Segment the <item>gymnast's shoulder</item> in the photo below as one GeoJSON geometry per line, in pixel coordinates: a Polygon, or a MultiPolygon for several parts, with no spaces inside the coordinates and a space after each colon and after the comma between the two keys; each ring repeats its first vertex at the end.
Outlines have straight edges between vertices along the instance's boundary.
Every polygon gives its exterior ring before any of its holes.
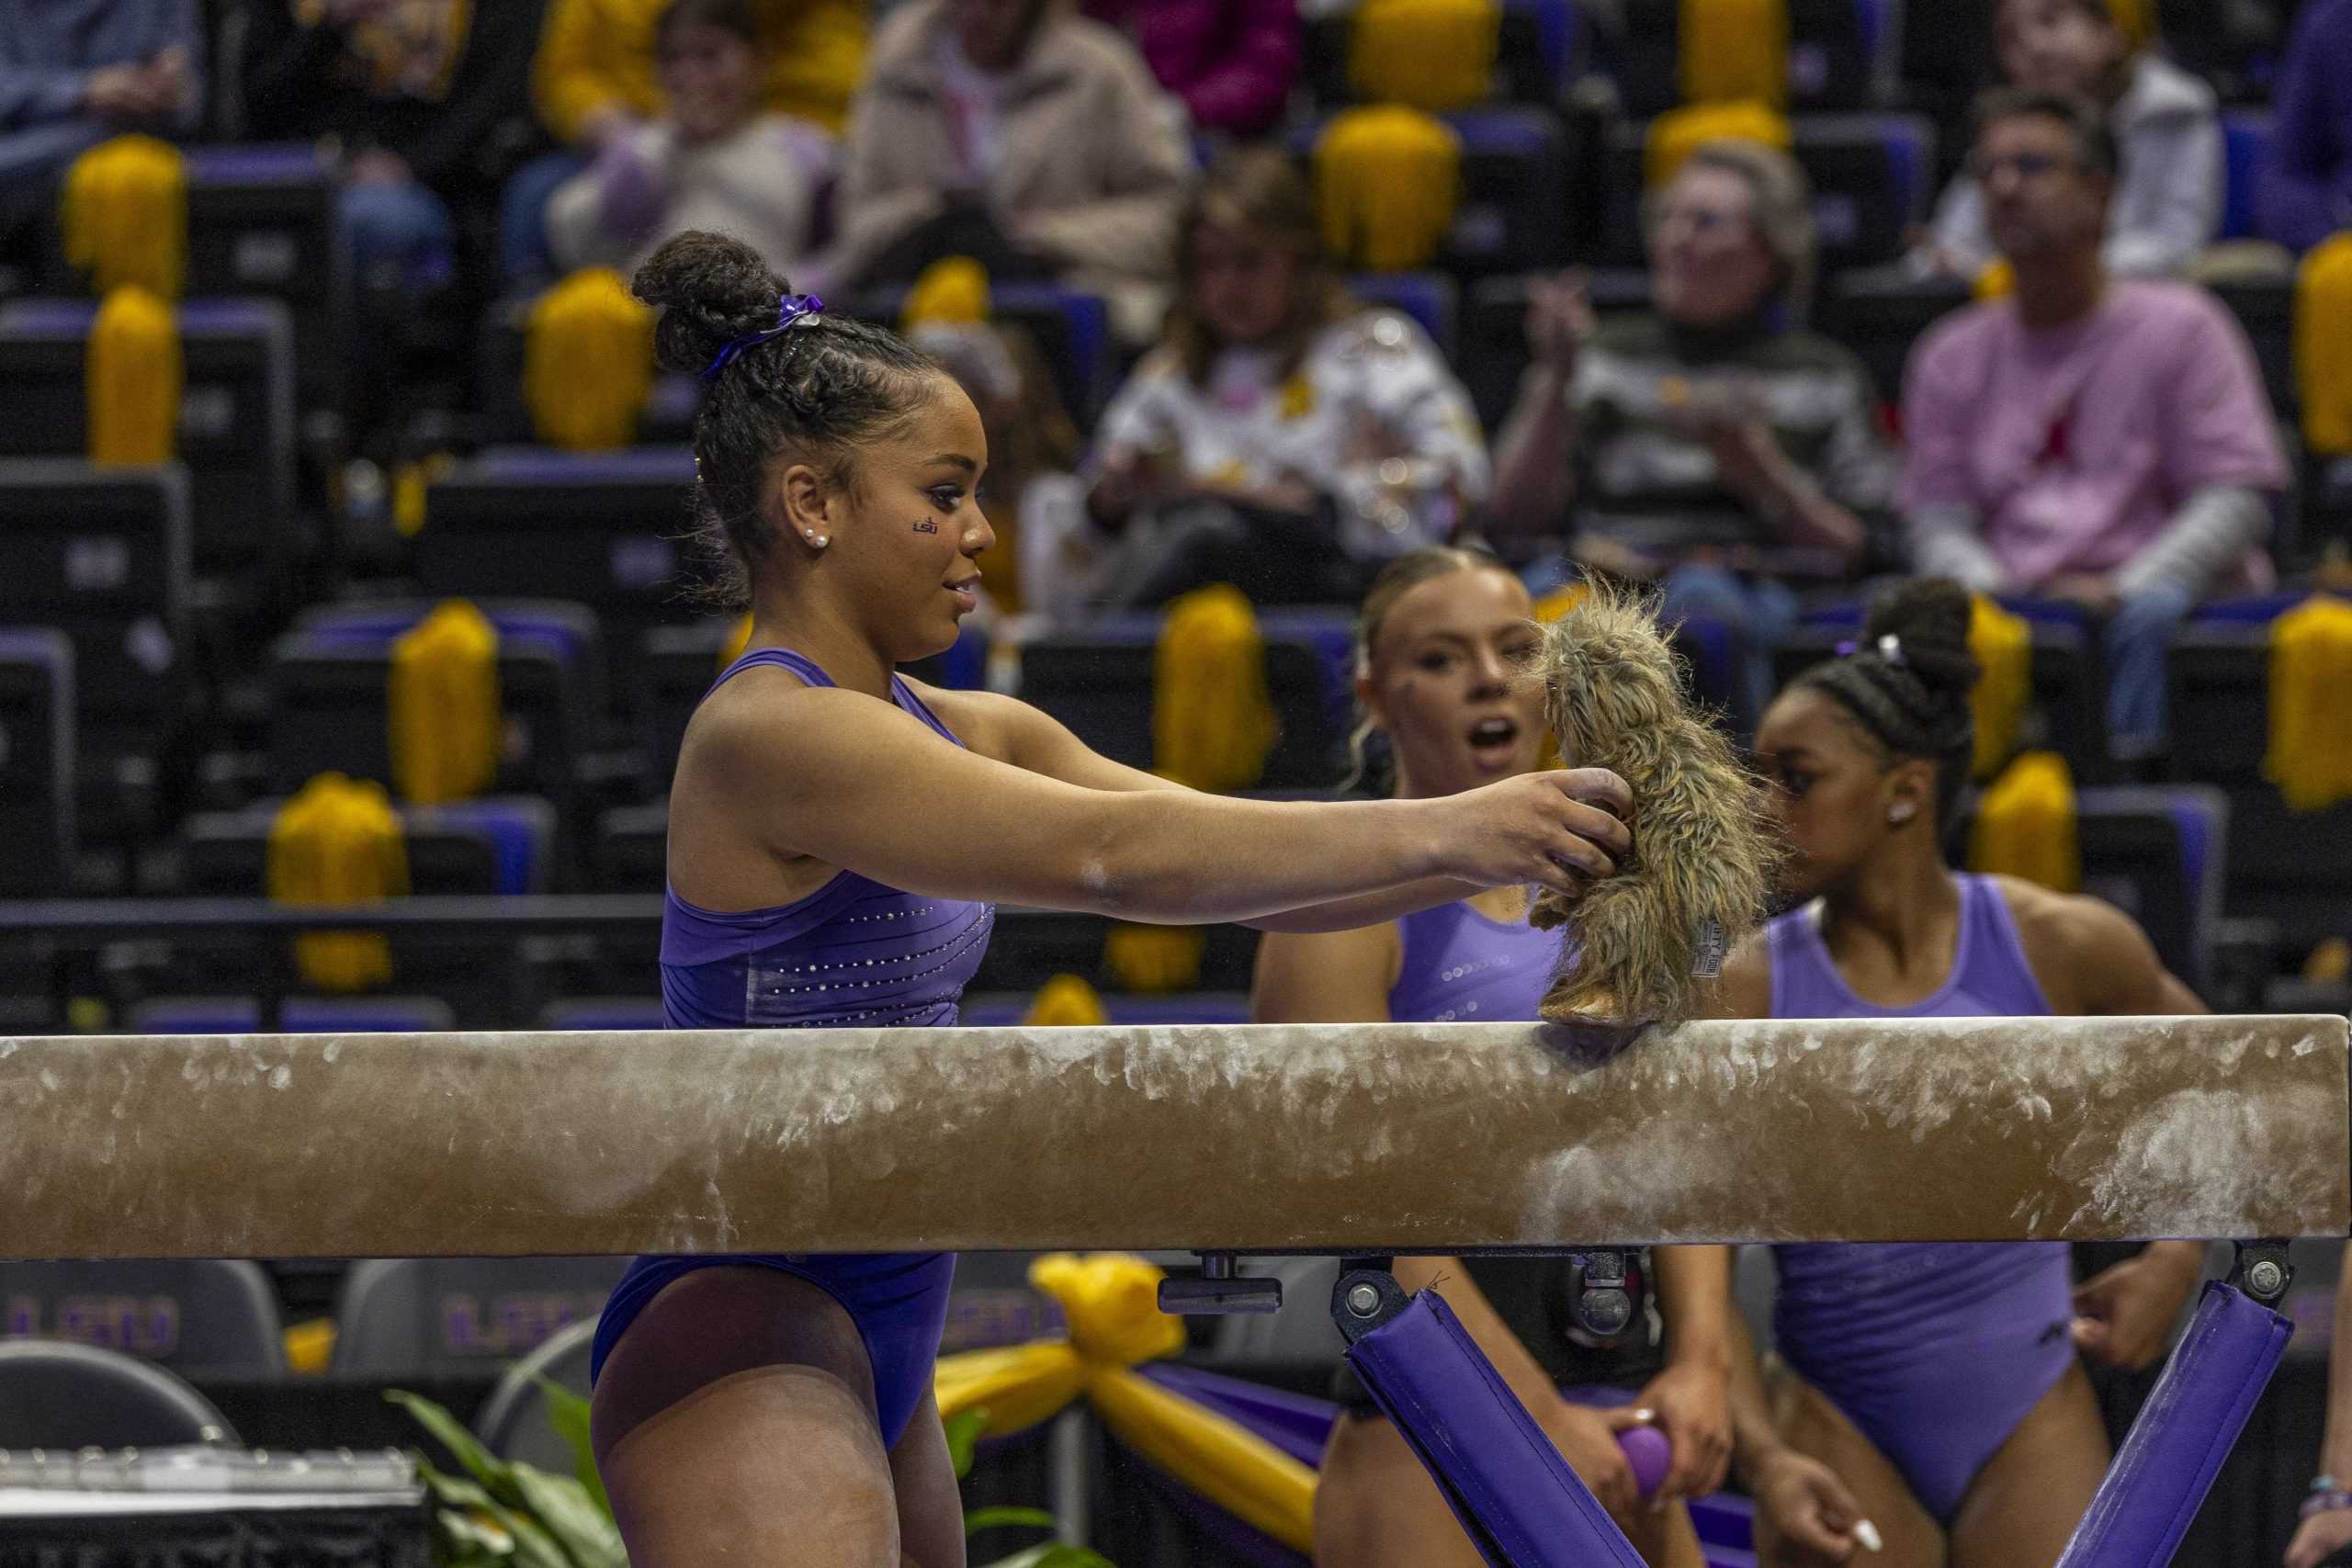
{"type": "Polygon", "coordinates": [[[2018,877],[1996,874],[1990,878],[2008,911],[2027,959],[2054,1011],[2063,1014],[2110,1015],[2203,1010],[2191,993],[2165,969],[2148,937],[2135,920],[2110,903],[2093,896],[2060,893],[2018,877]]]}
{"type": "Polygon", "coordinates": [[[916,718],[893,705],[845,688],[807,685],[786,671],[763,665],[741,671],[707,696],[690,720],[681,748],[678,776],[733,788],[770,791],[796,784],[844,783],[843,776],[910,760],[908,748],[937,744],[936,737],[916,718]]]}

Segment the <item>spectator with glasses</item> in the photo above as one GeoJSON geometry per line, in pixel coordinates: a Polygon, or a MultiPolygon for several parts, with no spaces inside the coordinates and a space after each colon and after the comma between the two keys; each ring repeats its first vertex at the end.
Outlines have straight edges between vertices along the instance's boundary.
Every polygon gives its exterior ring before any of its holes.
{"type": "MultiPolygon", "coordinates": [[[[2147,49],[2133,50],[2102,0],[2000,0],[1995,13],[1996,51],[2006,84],[2022,91],[2084,96],[2100,111],[2120,152],[2104,235],[2104,265],[2117,276],[2165,276],[2180,275],[2217,232],[2223,200],[2223,150],[2215,94],[2204,82],[2147,49]]],[[[1929,240],[1912,258],[1919,270],[1974,279],[1999,254],[1983,181],[1969,170],[1952,181],[1939,205],[1929,240]]]]}
{"type": "Polygon", "coordinates": [[[2285,487],[2286,468],[2249,344],[2229,314],[2204,291],[2184,284],[2112,277],[2102,249],[2117,176],[2115,139],[2096,104],[2063,96],[2003,89],[1983,103],[1973,160],[1992,235],[2015,275],[2015,292],[1948,317],[1921,342],[1907,368],[1904,423],[1910,446],[1901,501],[1918,570],[1951,577],[1977,591],[2072,600],[2103,621],[2108,649],[2109,739],[2122,756],[2151,751],[2163,736],[2164,658],[2172,627],[2209,592],[2267,584],[2267,495],[2285,487]]]}
{"type": "Polygon", "coordinates": [[[1498,534],[1561,536],[1568,557],[1585,568],[1662,583],[1668,615],[1704,616],[1734,633],[1747,716],[1758,714],[1771,693],[1770,649],[1792,627],[1798,606],[1791,582],[1843,583],[1884,550],[1896,467],[1876,423],[1877,397],[1866,370],[1850,353],[1801,325],[1815,261],[1806,177],[1784,152],[1754,143],[1721,140],[1700,145],[1645,209],[1654,311],[1597,321],[1574,275],[1536,286],[1527,324],[1533,362],[1499,437],[1491,518],[1498,534]]]}

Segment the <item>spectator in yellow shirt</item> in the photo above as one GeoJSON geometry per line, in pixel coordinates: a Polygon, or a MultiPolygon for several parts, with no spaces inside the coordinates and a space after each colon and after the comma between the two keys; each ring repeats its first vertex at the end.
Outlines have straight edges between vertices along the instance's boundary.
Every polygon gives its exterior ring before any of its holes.
{"type": "MultiPolygon", "coordinates": [[[[502,261],[510,285],[545,276],[553,271],[545,228],[545,209],[555,190],[614,141],[632,135],[664,108],[656,69],[656,33],[669,0],[551,0],[533,73],[533,96],[542,122],[564,148],[526,164],[507,186],[502,210],[502,261]]],[[[845,120],[848,103],[864,73],[867,20],[865,0],[752,0],[767,64],[762,108],[798,117],[838,133],[845,120]]]]}

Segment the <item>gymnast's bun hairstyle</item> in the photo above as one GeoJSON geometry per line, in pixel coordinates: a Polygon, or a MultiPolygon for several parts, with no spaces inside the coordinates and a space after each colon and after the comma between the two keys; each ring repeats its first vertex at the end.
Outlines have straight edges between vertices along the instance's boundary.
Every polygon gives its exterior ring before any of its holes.
{"type": "Polygon", "coordinates": [[[713,595],[735,605],[748,601],[752,573],[777,547],[774,531],[760,512],[761,483],[771,461],[786,453],[817,467],[830,487],[854,486],[857,446],[897,433],[922,405],[937,366],[887,329],[842,316],[816,312],[759,341],[743,342],[775,327],[788,287],[747,243],[720,235],[692,230],[666,241],[634,274],[633,292],[660,313],[655,333],[655,358],[663,370],[708,377],[711,382],[695,424],[696,539],[718,575],[713,595]]]}
{"type": "Polygon", "coordinates": [[[1975,748],[1971,697],[1982,671],[1968,641],[1973,604],[1968,592],[1949,579],[1925,578],[1903,581],[1880,597],[1870,611],[1852,653],[1808,670],[1794,684],[1821,692],[1838,700],[1892,760],[1923,759],[1936,765],[1939,830],[1949,829],[1970,774],[1975,748]]]}

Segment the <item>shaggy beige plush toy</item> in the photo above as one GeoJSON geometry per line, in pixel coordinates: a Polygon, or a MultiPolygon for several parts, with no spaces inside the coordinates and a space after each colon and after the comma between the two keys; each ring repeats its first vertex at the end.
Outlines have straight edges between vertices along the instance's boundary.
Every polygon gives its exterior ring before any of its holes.
{"type": "Polygon", "coordinates": [[[1596,584],[1581,602],[1546,627],[1539,668],[1546,682],[1549,719],[1562,754],[1572,765],[1611,769],[1625,780],[1634,799],[1633,848],[1615,876],[1596,884],[1577,901],[1546,890],[1532,905],[1530,922],[1543,929],[1570,924],[1575,939],[1541,1007],[1552,1022],[1675,1023],[1691,1016],[1726,953],[1765,918],[1781,852],[1762,792],[1718,728],[1692,708],[1678,678],[1678,660],[1657,621],[1654,602],[1596,584]]]}

